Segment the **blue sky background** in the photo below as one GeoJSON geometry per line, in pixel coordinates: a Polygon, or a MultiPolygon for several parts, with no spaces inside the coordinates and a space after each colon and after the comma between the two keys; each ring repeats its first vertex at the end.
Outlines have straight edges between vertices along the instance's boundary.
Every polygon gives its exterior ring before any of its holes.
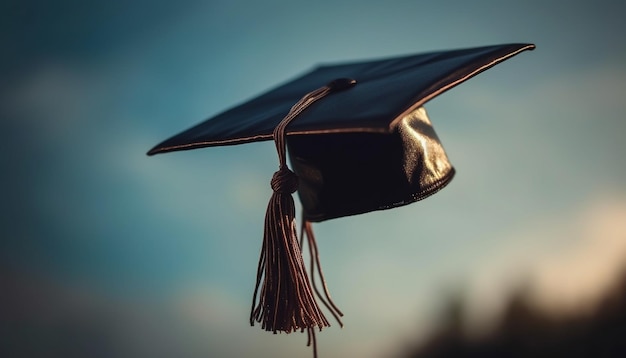
{"type": "Polygon", "coordinates": [[[271,335],[247,323],[261,241],[264,213],[271,191],[268,183],[277,165],[273,144],[267,142],[146,157],[145,152],[161,140],[324,62],[344,61],[513,42],[535,42],[537,50],[520,54],[426,104],[432,121],[458,174],[449,187],[427,200],[401,208],[315,224],[323,266],[333,298],[346,315],[344,330],[334,326],[317,336],[322,357],[394,355],[430,330],[449,294],[463,291],[468,307],[468,319],[474,330],[489,325],[510,290],[525,282],[535,303],[550,310],[583,310],[603,291],[626,261],[626,119],[626,53],[624,4],[616,1],[436,1],[120,1],[95,2],[69,1],[7,1],[0,3],[0,159],[2,166],[0,269],[6,347],[35,354],[116,357],[183,357],[298,356],[307,354],[304,335],[271,335]]]}

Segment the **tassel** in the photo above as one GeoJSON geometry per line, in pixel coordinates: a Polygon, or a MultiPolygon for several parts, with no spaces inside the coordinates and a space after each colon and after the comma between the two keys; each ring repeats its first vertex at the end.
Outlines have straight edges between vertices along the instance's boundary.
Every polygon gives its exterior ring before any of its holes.
{"type": "MultiPolygon", "coordinates": [[[[306,95],[292,107],[290,111],[274,130],[273,135],[279,159],[279,170],[274,174],[270,184],[273,191],[266,213],[264,235],[251,310],[250,323],[259,322],[262,328],[273,333],[282,332],[290,333],[299,330],[303,333],[305,329],[309,336],[309,345],[313,343],[314,355],[317,356],[314,329],[331,326],[318,306],[311,287],[311,281],[317,295],[337,319],[341,313],[332,303],[324,282],[324,291],[331,306],[321,296],[313,280],[309,281],[301,251],[301,245],[298,241],[295,218],[295,206],[291,194],[297,190],[298,178],[286,165],[286,136],[285,131],[288,124],[310,105],[316,101],[335,91],[351,88],[357,82],[350,79],[339,79],[306,95]]],[[[314,275],[314,264],[318,263],[318,273],[323,281],[317,251],[310,223],[304,221],[302,229],[307,235],[311,256],[311,274],[314,275]]]]}
{"type": "Polygon", "coordinates": [[[256,321],[261,323],[263,329],[276,333],[280,331],[288,333],[315,327],[323,328],[330,325],[315,302],[297,238],[295,218],[295,205],[291,195],[297,188],[297,177],[288,168],[284,167],[275,173],[271,183],[274,191],[269,203],[266,216],[263,246],[257,277],[257,287],[254,294],[255,302],[261,278],[264,274],[264,280],[258,305],[253,309],[250,320],[252,325],[256,321]]]}

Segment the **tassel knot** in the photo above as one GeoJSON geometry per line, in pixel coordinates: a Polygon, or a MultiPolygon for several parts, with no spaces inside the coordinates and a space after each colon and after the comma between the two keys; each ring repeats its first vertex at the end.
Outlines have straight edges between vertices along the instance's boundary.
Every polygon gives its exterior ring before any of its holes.
{"type": "Polygon", "coordinates": [[[287,167],[282,167],[276,172],[274,174],[270,183],[272,190],[276,193],[287,194],[291,194],[297,191],[298,187],[298,178],[296,174],[287,167]]]}

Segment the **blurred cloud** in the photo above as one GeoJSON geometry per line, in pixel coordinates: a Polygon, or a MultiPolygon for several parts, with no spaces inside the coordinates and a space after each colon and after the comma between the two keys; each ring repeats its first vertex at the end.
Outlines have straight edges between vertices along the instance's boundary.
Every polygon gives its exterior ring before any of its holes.
{"type": "Polygon", "coordinates": [[[481,264],[468,284],[468,311],[470,330],[476,333],[484,332],[498,322],[499,315],[511,296],[520,288],[526,289],[527,298],[541,310],[552,315],[583,314],[596,306],[601,298],[616,285],[626,265],[626,226],[623,219],[626,213],[626,199],[623,194],[614,193],[602,195],[564,215],[557,214],[528,223],[527,228],[502,235],[502,240],[509,244],[493,251],[491,259],[481,264]]]}
{"type": "Polygon", "coordinates": [[[539,305],[550,312],[561,313],[584,312],[597,305],[599,299],[617,284],[617,280],[623,272],[626,266],[626,202],[626,198],[612,196],[591,204],[577,217],[572,218],[573,244],[560,249],[554,256],[541,259],[531,271],[531,297],[539,305]]]}

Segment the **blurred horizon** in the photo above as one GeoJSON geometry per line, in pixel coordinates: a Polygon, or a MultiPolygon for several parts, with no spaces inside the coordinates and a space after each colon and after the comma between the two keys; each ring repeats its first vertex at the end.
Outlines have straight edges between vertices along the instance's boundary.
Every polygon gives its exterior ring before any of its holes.
{"type": "Polygon", "coordinates": [[[429,199],[404,207],[314,224],[325,277],[334,300],[345,314],[343,330],[334,325],[317,336],[320,357],[373,357],[401,355],[408,342],[424,340],[438,327],[438,313],[450,297],[462,291],[468,325],[477,332],[493,326],[517,288],[524,286],[533,303],[555,314],[586,311],[613,286],[626,263],[626,147],[623,137],[626,132],[626,43],[617,36],[624,33],[623,4],[615,1],[437,2],[392,1],[382,4],[372,1],[130,1],[4,1],[0,7],[0,40],[5,56],[0,57],[0,125],[3,196],[0,253],[1,308],[3,349],[22,356],[181,357],[295,356],[311,354],[304,335],[272,335],[248,323],[271,175],[277,165],[272,142],[202,149],[148,157],[145,152],[164,139],[321,64],[514,42],[535,43],[538,49],[515,56],[424,105],[457,173],[450,185],[429,199]]]}

